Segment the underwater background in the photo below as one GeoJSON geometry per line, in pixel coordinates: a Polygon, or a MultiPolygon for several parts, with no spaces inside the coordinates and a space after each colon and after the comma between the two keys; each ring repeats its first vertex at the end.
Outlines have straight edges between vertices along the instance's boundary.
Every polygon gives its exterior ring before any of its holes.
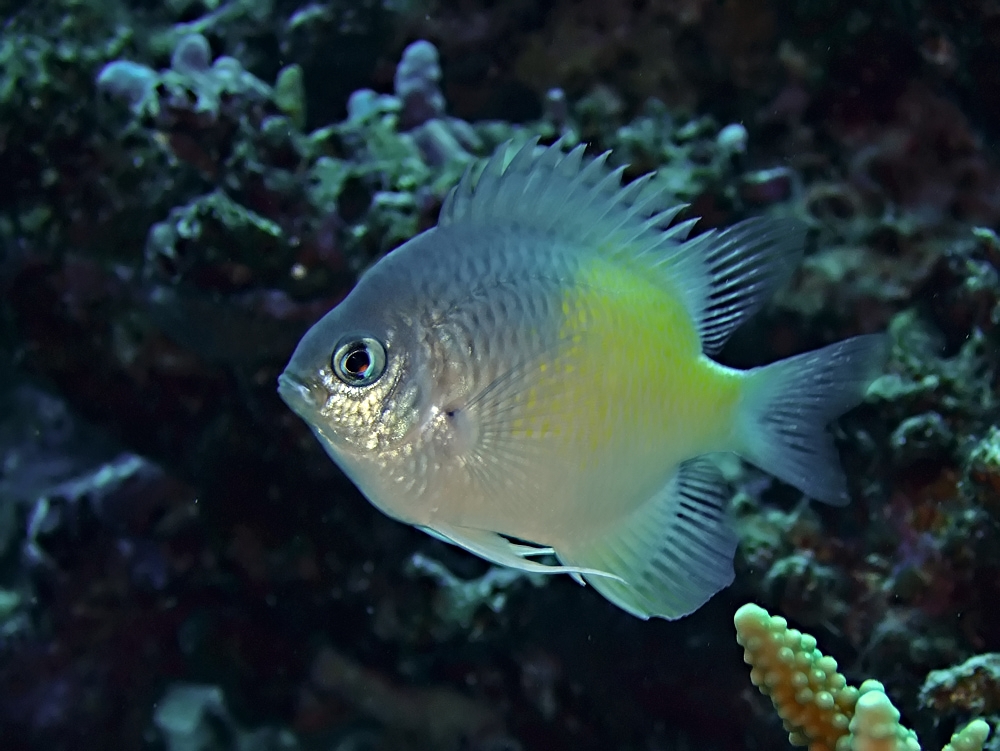
{"type": "MultiPolygon", "coordinates": [[[[892,0],[828,3],[808,0],[0,0],[0,611],[0,749],[226,751],[662,751],[788,748],[788,729],[753,683],[732,623],[738,606],[753,601],[812,635],[852,686],[876,678],[926,749],[939,749],[970,719],[1000,720],[1000,163],[1000,4],[989,0],[892,0]],[[844,509],[806,503],[799,492],[734,459],[726,466],[739,538],[735,583],[694,614],[675,622],[638,620],[566,577],[529,576],[498,568],[382,515],[357,492],[276,393],[276,379],[305,329],[345,296],[363,269],[435,221],[444,197],[469,165],[506,140],[533,137],[609,150],[630,179],[653,169],[703,231],[758,214],[796,214],[811,226],[805,260],[788,286],[730,340],[720,360],[744,369],[862,333],[889,331],[892,345],[885,373],[834,429],[853,499],[844,509]]],[[[837,722],[836,749],[861,748],[837,722]]]]}

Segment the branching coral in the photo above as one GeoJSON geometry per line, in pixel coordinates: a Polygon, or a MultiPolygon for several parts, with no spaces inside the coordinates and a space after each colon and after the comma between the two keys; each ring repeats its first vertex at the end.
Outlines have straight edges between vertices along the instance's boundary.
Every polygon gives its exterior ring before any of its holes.
{"type": "MultiPolygon", "coordinates": [[[[882,684],[873,680],[866,681],[858,688],[848,686],[834,659],[821,653],[814,637],[790,628],[784,618],[772,616],[759,606],[748,604],[738,610],[734,618],[738,643],[745,648],[744,661],[751,666],[751,681],[772,700],[793,745],[808,746],[809,751],[920,751],[915,733],[899,724],[900,714],[886,695],[882,684]]],[[[976,719],[954,734],[944,751],[981,751],[989,733],[989,726],[983,719],[976,719]]]]}

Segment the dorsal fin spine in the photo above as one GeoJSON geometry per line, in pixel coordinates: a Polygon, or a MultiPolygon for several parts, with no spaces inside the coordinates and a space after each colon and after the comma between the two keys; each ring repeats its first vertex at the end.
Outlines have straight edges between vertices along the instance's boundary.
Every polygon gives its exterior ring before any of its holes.
{"type": "MultiPolygon", "coordinates": [[[[564,155],[559,158],[554,159],[542,185],[543,190],[550,191],[552,185],[556,180],[565,178],[560,173],[560,168],[571,168],[575,173],[579,173],[583,155],[585,150],[585,144],[580,144],[564,155]]],[[[545,222],[542,226],[545,231],[551,231],[561,212],[571,195],[571,191],[566,191],[545,222]]],[[[562,152],[555,150],[557,155],[562,152]]]]}
{"type": "MultiPolygon", "coordinates": [[[[620,182],[621,176],[624,171],[625,167],[619,167],[607,174],[607,176],[589,189],[589,201],[586,205],[585,212],[589,212],[594,205],[602,198],[604,205],[603,210],[598,214],[593,215],[594,226],[599,226],[599,223],[604,221],[608,214],[618,207],[617,203],[612,200],[608,200],[607,196],[603,192],[606,185],[620,182]]],[[[619,223],[616,228],[621,226],[619,223]]]]}
{"type": "MultiPolygon", "coordinates": [[[[562,174],[562,171],[568,168],[574,170],[578,176],[582,171],[580,167],[584,152],[584,145],[582,144],[572,150],[561,159],[555,163],[546,178],[544,186],[547,191],[551,189],[552,185],[561,179],[567,179],[567,175],[562,174]]],[[[552,231],[563,209],[573,194],[573,190],[566,190],[548,216],[544,218],[543,226],[546,231],[552,231]]]]}

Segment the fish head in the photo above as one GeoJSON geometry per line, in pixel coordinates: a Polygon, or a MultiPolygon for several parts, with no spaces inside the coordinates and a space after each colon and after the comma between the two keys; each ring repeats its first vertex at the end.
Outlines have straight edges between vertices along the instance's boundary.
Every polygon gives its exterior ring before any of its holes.
{"type": "Polygon", "coordinates": [[[312,326],[301,340],[279,380],[278,392],[286,404],[308,424],[328,454],[373,504],[394,518],[414,523],[426,467],[419,447],[426,439],[425,428],[434,409],[435,396],[429,385],[427,344],[423,343],[419,329],[380,286],[363,279],[347,298],[312,326]]]}

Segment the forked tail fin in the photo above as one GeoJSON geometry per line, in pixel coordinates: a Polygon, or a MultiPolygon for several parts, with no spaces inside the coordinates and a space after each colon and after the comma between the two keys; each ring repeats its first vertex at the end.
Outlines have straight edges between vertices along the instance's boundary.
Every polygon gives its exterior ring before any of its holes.
{"type": "Polygon", "coordinates": [[[883,335],[864,335],[833,344],[818,350],[789,358],[748,372],[742,410],[737,426],[737,451],[749,461],[813,498],[834,505],[845,505],[849,499],[845,479],[836,449],[826,427],[830,422],[861,402],[866,390],[881,368],[887,353],[887,338],[883,335]]]}

